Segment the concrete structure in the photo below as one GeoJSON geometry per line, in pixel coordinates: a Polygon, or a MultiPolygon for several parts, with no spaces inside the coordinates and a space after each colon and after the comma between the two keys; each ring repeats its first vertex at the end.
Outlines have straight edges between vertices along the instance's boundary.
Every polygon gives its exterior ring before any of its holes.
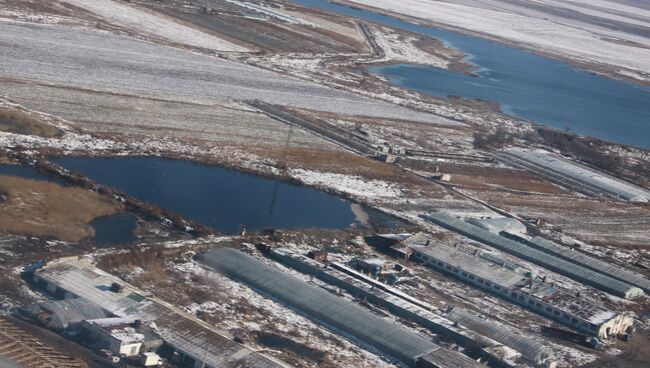
{"type": "Polygon", "coordinates": [[[83,298],[91,301],[103,309],[118,317],[136,320],[156,322],[156,330],[168,346],[180,353],[185,365],[200,368],[205,360],[205,368],[233,368],[237,367],[264,368],[277,368],[290,366],[271,357],[258,353],[248,346],[235,342],[229,334],[200,320],[196,317],[126,283],[120,279],[97,268],[88,259],[76,257],[66,257],[46,264],[34,272],[33,278],[36,283],[64,299],[83,298]],[[110,291],[115,282],[122,287],[117,291],[110,291]]]}
{"type": "Polygon", "coordinates": [[[81,326],[85,334],[91,341],[98,341],[102,348],[106,349],[119,356],[136,356],[146,352],[152,352],[157,351],[163,343],[162,339],[150,325],[141,322],[133,319],[117,317],[82,321],[81,326]]]}
{"type": "Polygon", "coordinates": [[[448,308],[441,310],[429,304],[338,263],[323,264],[298,254],[282,249],[274,249],[269,253],[272,258],[301,272],[314,276],[327,283],[341,288],[358,298],[385,308],[395,315],[412,321],[443,337],[451,340],[469,350],[482,351],[481,355],[498,365],[516,365],[515,361],[522,357],[534,365],[554,367],[555,363],[548,350],[544,345],[490,321],[478,317],[460,308],[448,308]],[[502,344],[516,350],[519,354],[515,356],[506,356],[501,351],[502,344]]]}
{"type": "Polygon", "coordinates": [[[163,362],[158,354],[149,352],[142,353],[141,364],[146,367],[163,365],[162,364],[163,362]]]}
{"type": "Polygon", "coordinates": [[[44,325],[55,330],[61,330],[76,326],[84,320],[104,318],[108,316],[106,312],[95,304],[85,299],[66,299],[68,300],[49,301],[32,304],[26,308],[27,313],[44,325]]]}
{"type": "Polygon", "coordinates": [[[459,233],[469,238],[491,246],[520,258],[531,262],[585,284],[626,299],[636,298],[644,295],[643,290],[632,285],[553,255],[524,245],[514,240],[498,235],[460,219],[441,212],[436,212],[421,216],[426,220],[443,227],[459,233]]]}
{"type": "Polygon", "coordinates": [[[453,276],[465,282],[527,308],[533,311],[565,325],[579,332],[604,339],[629,332],[633,325],[633,318],[625,314],[615,312],[608,310],[562,291],[538,278],[526,276],[479,257],[439,243],[431,241],[429,246],[415,249],[413,258],[422,262],[436,270],[453,276]]]}
{"type": "Polygon", "coordinates": [[[269,266],[244,253],[228,248],[222,248],[199,256],[199,260],[208,266],[239,282],[244,282],[257,291],[263,293],[300,312],[319,323],[323,324],[347,336],[354,338],[356,342],[376,350],[411,367],[478,367],[476,362],[460,353],[448,350],[437,345],[428,338],[420,335],[406,328],[384,319],[353,303],[332,294],[321,288],[311,285],[280,270],[269,266]]]}

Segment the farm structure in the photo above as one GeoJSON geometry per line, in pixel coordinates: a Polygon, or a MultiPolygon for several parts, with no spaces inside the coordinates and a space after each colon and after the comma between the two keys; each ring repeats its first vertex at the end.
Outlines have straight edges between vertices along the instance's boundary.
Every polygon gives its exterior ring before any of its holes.
{"type": "Polygon", "coordinates": [[[469,238],[483,243],[521,258],[585,284],[622,298],[631,299],[644,295],[643,290],[627,283],[561,258],[530,247],[508,238],[493,233],[471,224],[463,220],[441,212],[436,212],[421,216],[426,220],[443,227],[461,234],[469,238]]]}
{"type": "Polygon", "coordinates": [[[537,151],[519,148],[509,148],[503,153],[495,157],[510,165],[535,172],[556,183],[590,195],[598,196],[602,194],[632,202],[650,202],[650,192],[646,189],[574,162],[552,153],[544,151],[537,151]]]}
{"type": "Polygon", "coordinates": [[[561,258],[573,263],[578,264],[585,267],[638,287],[642,289],[646,292],[650,292],[650,280],[641,275],[618,266],[610,264],[596,258],[570,248],[563,246],[539,236],[535,236],[528,239],[511,234],[505,235],[534,248],[561,258]]]}
{"type": "Polygon", "coordinates": [[[162,346],[163,342],[162,338],[156,333],[154,328],[155,324],[148,324],[141,321],[127,318],[114,317],[92,320],[86,320],[82,322],[83,333],[88,337],[116,355],[132,356],[136,356],[146,352],[153,352],[162,346]]]}
{"type": "Polygon", "coordinates": [[[376,350],[411,367],[478,367],[478,363],[460,353],[439,346],[428,338],[382,318],[358,305],[336,296],[321,288],[309,284],[276,268],[271,267],[248,255],[230,248],[222,248],[200,255],[198,260],[236,281],[245,283],[254,289],[275,299],[298,311],[304,315],[345,335],[350,336],[363,345],[376,350]]]}
{"type": "Polygon", "coordinates": [[[0,367],[14,368],[23,367],[28,368],[45,367],[68,368],[87,368],[87,364],[77,359],[72,358],[65,352],[59,351],[47,345],[21,328],[8,317],[0,317],[0,367]]]}
{"type": "Polygon", "coordinates": [[[324,282],[345,290],[357,298],[385,308],[395,315],[412,321],[447,339],[451,340],[468,350],[481,351],[478,355],[484,356],[497,365],[510,365],[520,357],[538,366],[554,367],[555,363],[545,345],[516,333],[496,323],[476,316],[468,311],[450,306],[443,310],[402,292],[371,277],[356,271],[340,263],[322,263],[284,249],[274,249],[269,252],[270,257],[303,273],[314,276],[324,282]],[[520,353],[515,356],[504,356],[499,349],[504,344],[520,353]]]}
{"type": "Polygon", "coordinates": [[[633,327],[633,318],[629,315],[608,310],[584,299],[565,292],[537,277],[520,273],[476,255],[464,252],[455,248],[430,240],[428,246],[415,248],[413,258],[440,272],[450,275],[474,286],[522,306],[567,326],[578,332],[604,339],[628,333],[633,327]]]}
{"type": "Polygon", "coordinates": [[[205,367],[240,367],[269,368],[290,367],[287,364],[257,352],[245,345],[235,342],[229,334],[214,327],[164,301],[157,298],[126,283],[120,279],[97,268],[86,258],[66,257],[58,260],[49,262],[34,272],[33,279],[36,284],[46,289],[56,296],[67,299],[83,298],[92,302],[114,316],[128,319],[152,322],[156,323],[156,332],[163,339],[164,343],[182,356],[183,363],[187,366],[201,367],[205,362],[205,367]]]}
{"type": "Polygon", "coordinates": [[[95,304],[85,299],[67,299],[63,300],[48,301],[39,303],[34,303],[26,308],[27,313],[42,324],[54,330],[62,330],[74,327],[78,325],[85,320],[103,318],[107,317],[107,313],[95,304]]]}

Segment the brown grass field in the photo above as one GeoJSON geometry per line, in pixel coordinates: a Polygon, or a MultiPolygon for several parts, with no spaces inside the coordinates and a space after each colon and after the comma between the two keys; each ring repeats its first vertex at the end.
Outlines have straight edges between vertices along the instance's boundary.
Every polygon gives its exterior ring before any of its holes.
{"type": "Polygon", "coordinates": [[[0,175],[0,192],[6,199],[0,202],[0,232],[42,237],[51,237],[67,241],[77,241],[94,236],[94,230],[89,224],[94,218],[115,214],[121,210],[121,204],[88,190],[74,187],[66,187],[53,183],[0,175]]]}
{"type": "Polygon", "coordinates": [[[9,110],[0,110],[0,131],[28,135],[36,135],[48,138],[54,137],[58,137],[63,133],[57,128],[39,121],[19,111],[9,110]]]}

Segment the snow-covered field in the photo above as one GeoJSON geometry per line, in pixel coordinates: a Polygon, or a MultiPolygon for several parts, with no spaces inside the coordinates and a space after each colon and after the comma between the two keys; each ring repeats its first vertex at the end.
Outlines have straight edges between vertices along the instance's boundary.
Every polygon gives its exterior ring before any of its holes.
{"type": "Polygon", "coordinates": [[[184,25],[178,23],[160,14],[150,13],[132,6],[120,3],[110,0],[65,0],[64,2],[84,9],[104,19],[110,23],[167,40],[174,43],[183,44],[220,51],[249,51],[248,49],[184,25]]]}
{"type": "Polygon", "coordinates": [[[480,1],[472,0],[435,1],[431,0],[351,0],[352,2],[479,33],[509,41],[528,45],[541,51],[546,51],[577,60],[610,65],[643,73],[650,74],[650,41],[643,30],[650,26],[650,10],[617,4],[611,0],[570,2],[549,0],[535,1],[527,1],[528,5],[509,5],[510,2],[499,0],[480,1]]]}
{"type": "Polygon", "coordinates": [[[437,117],[424,113],[410,110],[384,102],[376,101],[347,92],[337,90],[246,65],[163,46],[146,43],[130,38],[92,31],[50,26],[20,24],[0,21],[0,75],[82,87],[133,93],[151,93],[234,100],[260,99],[268,103],[355,115],[363,115],[431,122],[435,121],[437,117]]]}

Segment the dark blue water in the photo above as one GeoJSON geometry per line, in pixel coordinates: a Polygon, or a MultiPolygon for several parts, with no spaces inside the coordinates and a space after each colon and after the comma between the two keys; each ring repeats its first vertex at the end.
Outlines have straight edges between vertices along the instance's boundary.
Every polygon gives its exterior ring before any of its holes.
{"type": "Polygon", "coordinates": [[[19,177],[27,179],[46,181],[52,182],[63,185],[65,184],[64,180],[54,177],[46,177],[40,173],[33,167],[30,166],[18,165],[0,164],[0,174],[19,177]]]}
{"type": "Polygon", "coordinates": [[[99,246],[104,247],[117,244],[127,244],[132,242],[136,239],[133,233],[134,229],[135,231],[137,218],[135,215],[128,213],[122,213],[120,214],[102,217],[93,220],[90,224],[95,229],[95,234],[94,243],[99,246]]]}
{"type": "MultiPolygon", "coordinates": [[[[95,230],[95,238],[93,239],[94,243],[100,246],[108,246],[118,244],[124,244],[132,242],[135,238],[133,232],[136,226],[137,216],[128,213],[116,214],[118,215],[107,216],[95,219],[90,224],[95,230]]],[[[0,174],[4,175],[15,176],[27,179],[46,181],[59,184],[64,185],[65,181],[61,178],[49,176],[44,176],[31,166],[15,165],[0,164],[0,174]]]]}
{"type": "Polygon", "coordinates": [[[440,29],[415,24],[367,11],[330,3],[325,0],[291,0],[297,3],[343,14],[433,37],[469,55],[467,59],[480,68],[475,77],[438,68],[410,65],[398,65],[372,68],[373,72],[385,75],[396,84],[438,97],[457,96],[499,102],[505,113],[555,128],[563,129],[567,127],[580,134],[643,148],[650,148],[650,89],[625,82],[613,80],[591,73],[577,70],[568,64],[478,38],[440,29]]]}
{"type": "Polygon", "coordinates": [[[195,164],[188,161],[171,160],[149,157],[93,158],[59,157],[51,160],[68,169],[79,172],[98,182],[118,189],[134,197],[181,214],[187,218],[218,230],[233,233],[238,232],[241,224],[253,231],[268,228],[347,228],[356,221],[348,202],[331,195],[309,188],[292,185],[278,181],[204,165],[195,164]]]}

